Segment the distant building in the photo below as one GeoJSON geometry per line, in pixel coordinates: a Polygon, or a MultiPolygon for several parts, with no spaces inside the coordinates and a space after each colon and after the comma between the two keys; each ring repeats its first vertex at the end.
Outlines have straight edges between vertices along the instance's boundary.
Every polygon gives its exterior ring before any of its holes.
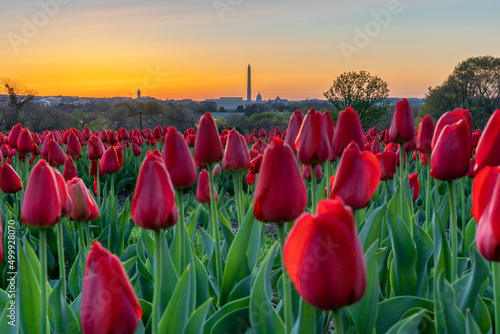
{"type": "Polygon", "coordinates": [[[212,102],[216,102],[217,106],[217,109],[223,108],[228,111],[232,111],[236,110],[238,106],[243,106],[244,108],[247,104],[246,100],[245,102],[242,97],[221,97],[220,99],[212,100],[208,100],[206,101],[212,102]]]}
{"type": "Polygon", "coordinates": [[[137,92],[137,99],[140,99],[141,97],[141,93],[140,88],[137,92]]]}
{"type": "Polygon", "coordinates": [[[262,97],[260,93],[261,92],[259,92],[256,98],[256,103],[262,103],[262,97]]]}

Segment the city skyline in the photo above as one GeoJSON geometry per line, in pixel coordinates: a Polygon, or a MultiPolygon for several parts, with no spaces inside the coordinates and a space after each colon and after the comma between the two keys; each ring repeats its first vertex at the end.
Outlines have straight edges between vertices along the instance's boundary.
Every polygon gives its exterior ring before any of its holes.
{"type": "Polygon", "coordinates": [[[489,0],[467,1],[463,0],[415,1],[405,0],[305,1],[289,0],[262,1],[229,0],[170,2],[150,0],[138,4],[131,0],[21,0],[2,4],[0,14],[0,76],[18,79],[43,96],[57,95],[91,97],[135,96],[138,89],[145,95],[163,99],[191,99],[200,101],[225,96],[246,96],[246,65],[251,64],[254,93],[260,91],[264,100],[280,97],[291,100],[321,99],[335,78],[343,72],[365,70],[388,82],[391,97],[423,97],[429,86],[441,85],[458,63],[470,57],[485,55],[500,56],[500,45],[495,43],[500,27],[496,14],[500,9],[500,2],[489,0]]]}

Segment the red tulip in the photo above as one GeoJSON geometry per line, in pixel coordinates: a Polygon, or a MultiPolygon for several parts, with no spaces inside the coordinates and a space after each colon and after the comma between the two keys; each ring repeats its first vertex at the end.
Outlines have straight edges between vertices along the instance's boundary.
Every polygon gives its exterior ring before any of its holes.
{"type": "Polygon", "coordinates": [[[254,199],[254,214],[256,218],[261,221],[274,222],[278,223],[287,222],[296,219],[305,209],[307,202],[307,197],[306,188],[292,150],[290,146],[283,143],[280,139],[274,138],[265,152],[260,170],[260,176],[257,182],[254,199]]]}
{"type": "Polygon", "coordinates": [[[91,160],[96,160],[101,158],[104,153],[104,146],[100,138],[94,134],[93,134],[88,141],[87,145],[88,147],[88,158],[91,160]]]}
{"type": "Polygon", "coordinates": [[[245,170],[249,168],[250,162],[250,156],[246,142],[244,138],[240,133],[233,129],[234,130],[229,131],[227,142],[224,155],[222,161],[222,170],[229,172],[235,172],[245,170]]]}
{"type": "Polygon", "coordinates": [[[51,166],[56,167],[64,164],[66,159],[66,155],[58,143],[54,140],[50,140],[48,144],[48,161],[51,166]]]}
{"type": "Polygon", "coordinates": [[[500,225],[498,219],[500,216],[500,167],[496,167],[486,166],[478,172],[473,182],[472,195],[472,214],[478,224],[476,235],[476,243],[479,251],[488,261],[500,261],[500,225]]]}
{"type": "Polygon", "coordinates": [[[470,161],[469,165],[469,169],[466,175],[469,178],[474,178],[474,169],[476,162],[475,158],[471,158],[470,161]]]}
{"type": "Polygon", "coordinates": [[[296,110],[290,119],[289,122],[287,130],[287,134],[285,138],[285,143],[292,147],[295,152],[295,142],[303,121],[303,117],[300,111],[301,110],[296,110]]]}
{"type": "Polygon", "coordinates": [[[42,159],[32,169],[26,188],[22,205],[22,211],[21,220],[28,225],[42,228],[46,228],[55,224],[60,220],[61,214],[65,204],[62,200],[57,180],[53,169],[48,165],[46,161],[42,159]]]}
{"type": "Polygon", "coordinates": [[[307,213],[303,215],[296,221],[287,238],[284,248],[284,263],[292,281],[299,294],[310,304],[322,310],[336,310],[359,301],[365,292],[366,282],[366,267],[362,245],[357,234],[356,227],[352,210],[338,198],[331,200],[323,200],[318,203],[317,213],[313,215],[307,213]]]}
{"type": "Polygon", "coordinates": [[[81,151],[82,150],[80,142],[78,138],[74,132],[70,132],[68,136],[67,141],[66,154],[73,156],[76,160],[80,157],[81,151]]]}
{"type": "Polygon", "coordinates": [[[17,148],[17,145],[18,139],[22,130],[22,126],[20,122],[13,127],[9,133],[8,140],[8,144],[13,148],[17,148]]]}
{"type": "Polygon", "coordinates": [[[112,146],[106,150],[102,156],[100,163],[100,170],[105,174],[112,174],[118,172],[122,168],[123,162],[123,157],[121,154],[122,151],[121,147],[112,146]]]}
{"type": "Polygon", "coordinates": [[[213,170],[212,172],[214,176],[215,177],[220,176],[222,172],[221,169],[220,164],[215,164],[214,168],[213,166],[213,170]]]}
{"type": "MultiPolygon", "coordinates": [[[[97,170],[99,165],[99,161],[97,160],[91,160],[91,166],[89,170],[90,175],[94,177],[95,178],[97,178],[97,170]]],[[[104,174],[101,168],[99,168],[99,175],[101,178],[104,174]]]]}
{"type": "Polygon", "coordinates": [[[139,227],[155,230],[166,228],[175,225],[177,218],[177,208],[175,204],[175,196],[174,189],[167,170],[161,158],[148,151],[148,152],[141,166],[137,180],[132,202],[131,214],[134,221],[139,227]]]}
{"type": "Polygon", "coordinates": [[[76,177],[67,182],[68,195],[71,199],[72,204],[72,208],[69,217],[70,220],[85,222],[93,220],[97,218],[99,214],[99,209],[94,199],[91,195],[89,191],[85,186],[81,178],[76,177]]]}
{"type": "Polygon", "coordinates": [[[408,180],[409,180],[410,189],[413,190],[413,195],[412,200],[414,201],[418,198],[420,190],[420,184],[418,178],[418,173],[411,173],[413,174],[409,174],[408,180]]]}
{"type": "MultiPolygon", "coordinates": [[[[478,129],[477,131],[472,134],[472,147],[473,149],[477,148],[481,135],[481,130],[478,129]]],[[[491,119],[493,116],[493,115],[489,118],[491,119]]],[[[497,110],[498,112],[498,109],[497,110]]]]}
{"type": "Polygon", "coordinates": [[[191,153],[182,135],[173,127],[169,127],[166,134],[162,153],[162,157],[170,176],[173,185],[175,189],[179,189],[191,187],[196,182],[197,174],[197,170],[191,153]]]}
{"type": "Polygon", "coordinates": [[[440,133],[432,152],[430,164],[431,164],[431,176],[439,180],[445,181],[457,179],[466,175],[469,168],[469,163],[471,156],[471,151],[470,142],[471,138],[468,125],[463,119],[458,122],[445,126],[440,133]]]}
{"type": "MultiPolygon", "coordinates": [[[[196,193],[196,196],[199,202],[204,203],[210,203],[210,196],[209,179],[209,175],[207,171],[208,170],[202,170],[199,175],[198,177],[198,181],[196,193]]],[[[215,199],[217,202],[218,198],[218,194],[214,186],[214,193],[215,199]]]]}
{"type": "Polygon", "coordinates": [[[85,334],[131,333],[135,333],[142,315],[142,310],[137,297],[119,258],[115,255],[103,248],[101,244],[97,241],[93,243],[91,250],[88,255],[86,263],[81,297],[80,315],[82,329],[85,334]]]}
{"type": "Polygon", "coordinates": [[[247,184],[249,185],[253,185],[255,182],[256,178],[256,174],[252,172],[248,172],[245,179],[246,179],[247,184]]]}
{"type": "Polygon", "coordinates": [[[355,142],[351,142],[351,144],[345,149],[340,161],[331,191],[331,198],[339,197],[348,205],[355,209],[359,209],[365,207],[369,202],[377,188],[381,177],[381,168],[377,159],[373,153],[365,151],[363,153],[355,142]]]}
{"type": "Polygon", "coordinates": [[[78,177],[78,173],[75,164],[71,155],[68,155],[65,161],[64,166],[63,176],[66,181],[68,181],[75,177],[78,177]]]}
{"type": "Polygon", "coordinates": [[[381,169],[381,175],[380,180],[383,181],[392,180],[397,170],[397,155],[394,151],[388,150],[390,151],[385,151],[375,155],[379,162],[381,169]]]}
{"type": "MultiPolygon", "coordinates": [[[[432,141],[432,149],[434,148],[439,137],[442,131],[446,125],[450,125],[454,123],[456,123],[461,120],[464,120],[467,124],[467,119],[462,112],[457,112],[457,110],[456,110],[452,112],[447,112],[442,115],[438,121],[436,125],[432,141]]],[[[469,127],[467,132],[471,131],[469,127]]]]}
{"type": "Polygon", "coordinates": [[[142,154],[142,150],[136,143],[132,143],[132,147],[134,156],[140,156],[142,154]]]}
{"type": "Polygon", "coordinates": [[[194,150],[194,155],[197,161],[207,164],[211,164],[220,161],[223,157],[223,150],[221,141],[218,132],[217,126],[210,113],[207,112],[204,116],[201,117],[196,138],[194,150]]]}
{"type": "Polygon", "coordinates": [[[496,166],[500,165],[500,109],[497,109],[490,117],[486,126],[483,133],[480,138],[476,150],[476,164],[474,169],[474,173],[477,174],[480,170],[486,166],[496,166]]]}
{"type": "Polygon", "coordinates": [[[323,125],[323,118],[321,113],[315,111],[312,107],[303,121],[295,142],[295,147],[297,151],[297,157],[300,162],[307,165],[314,165],[323,163],[329,158],[330,150],[330,146],[327,134],[323,125]]]}
{"type": "Polygon", "coordinates": [[[389,141],[396,143],[405,143],[410,141],[415,138],[415,130],[414,119],[410,104],[407,99],[404,99],[398,102],[397,102],[394,114],[389,131],[389,141]]]}
{"type": "Polygon", "coordinates": [[[373,154],[377,154],[381,153],[381,149],[379,144],[378,141],[374,140],[370,148],[370,149],[373,154]]]}
{"type": "Polygon", "coordinates": [[[418,126],[416,135],[417,143],[417,150],[424,154],[430,154],[432,151],[432,140],[434,133],[435,126],[433,121],[430,116],[424,116],[421,120],[418,126]]]}
{"type": "Polygon", "coordinates": [[[69,198],[68,190],[66,186],[66,182],[63,177],[57,169],[53,170],[57,185],[58,186],[59,194],[60,201],[62,205],[61,215],[64,217],[68,215],[69,215],[72,209],[72,204],[70,196],[69,198]]]}
{"type": "Polygon", "coordinates": [[[249,172],[250,171],[254,173],[258,173],[260,172],[260,168],[263,160],[264,155],[262,154],[259,155],[251,161],[249,168],[249,172]]]}
{"type": "Polygon", "coordinates": [[[12,194],[16,193],[22,189],[22,183],[20,178],[16,171],[12,168],[10,164],[5,163],[2,165],[0,165],[0,188],[3,192],[8,193],[12,193],[12,194]]]}
{"type": "Polygon", "coordinates": [[[349,107],[345,110],[341,111],[338,116],[337,124],[332,143],[332,147],[333,153],[336,157],[340,157],[344,149],[353,141],[361,148],[364,147],[365,141],[362,130],[358,114],[354,110],[353,108],[349,107]]]}
{"type": "Polygon", "coordinates": [[[26,128],[22,129],[19,135],[17,142],[17,148],[18,152],[23,153],[27,153],[31,152],[33,143],[34,143],[32,135],[29,129],[30,128],[26,128]]]}
{"type": "MultiPolygon", "coordinates": [[[[304,179],[309,180],[311,180],[312,174],[312,167],[307,165],[303,165],[302,168],[302,172],[304,179]]],[[[318,179],[322,177],[322,172],[321,165],[317,164],[316,166],[315,164],[315,173],[316,179],[318,179]]]]}

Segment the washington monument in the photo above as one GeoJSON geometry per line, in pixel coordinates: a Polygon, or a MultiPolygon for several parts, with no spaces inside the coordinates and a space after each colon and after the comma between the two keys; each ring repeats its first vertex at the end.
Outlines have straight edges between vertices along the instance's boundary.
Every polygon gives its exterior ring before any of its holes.
{"type": "Polygon", "coordinates": [[[248,74],[247,91],[247,102],[250,103],[252,101],[251,96],[251,67],[249,63],[248,68],[248,74]]]}

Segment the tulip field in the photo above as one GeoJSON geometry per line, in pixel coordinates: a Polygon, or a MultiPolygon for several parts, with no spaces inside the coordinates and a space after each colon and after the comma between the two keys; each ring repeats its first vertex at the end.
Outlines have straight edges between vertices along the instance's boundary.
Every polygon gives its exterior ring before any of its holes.
{"type": "Polygon", "coordinates": [[[258,130],[243,134],[233,129],[220,132],[212,115],[206,112],[196,127],[182,132],[167,125],[145,130],[121,128],[117,130],[65,129],[35,133],[20,123],[0,135],[0,334],[84,333],[88,334],[151,333],[157,334],[292,333],[496,333],[500,332],[500,110],[493,111],[485,129],[473,129],[470,111],[456,108],[434,121],[429,115],[415,121],[408,100],[398,101],[390,128],[362,130],[357,112],[350,107],[339,112],[335,123],[329,113],[295,111],[286,129],[258,130]]]}

